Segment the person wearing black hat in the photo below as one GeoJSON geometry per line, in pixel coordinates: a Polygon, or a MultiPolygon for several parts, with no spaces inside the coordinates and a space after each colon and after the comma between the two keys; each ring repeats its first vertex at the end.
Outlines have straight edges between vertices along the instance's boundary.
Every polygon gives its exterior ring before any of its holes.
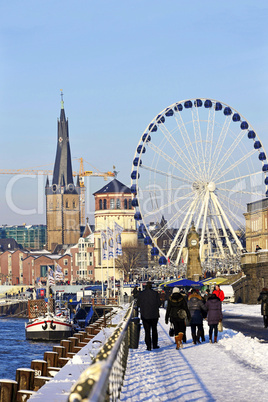
{"type": "Polygon", "coordinates": [[[155,349],[159,349],[158,342],[158,338],[157,325],[159,317],[159,308],[161,304],[160,297],[158,293],[152,289],[152,282],[147,282],[146,288],[138,294],[137,305],[140,309],[141,318],[142,320],[145,333],[145,341],[148,351],[151,351],[151,348],[155,349]]]}
{"type": "Polygon", "coordinates": [[[175,337],[176,349],[180,349],[182,346],[182,341],[186,331],[186,326],[185,322],[186,318],[191,319],[191,316],[184,295],[180,293],[180,289],[178,287],[174,287],[171,295],[168,300],[167,308],[166,312],[165,319],[166,324],[168,324],[168,319],[173,324],[174,328],[175,337]]]}

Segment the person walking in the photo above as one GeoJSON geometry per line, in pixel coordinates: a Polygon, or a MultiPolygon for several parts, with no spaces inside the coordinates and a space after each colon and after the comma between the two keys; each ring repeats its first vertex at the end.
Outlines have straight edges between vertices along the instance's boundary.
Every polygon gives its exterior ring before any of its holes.
{"type": "Polygon", "coordinates": [[[223,318],[222,313],[222,305],[221,301],[214,292],[213,294],[209,296],[207,301],[205,305],[207,309],[207,319],[209,327],[209,342],[212,343],[212,338],[213,332],[214,330],[214,343],[217,343],[218,329],[218,323],[223,320],[221,319],[223,318]]]}
{"type": "Polygon", "coordinates": [[[211,294],[210,295],[210,290],[208,287],[205,291],[204,295],[203,296],[204,303],[207,303],[205,302],[209,299],[208,298],[211,294]]]}
{"type": "Polygon", "coordinates": [[[189,310],[184,295],[180,293],[179,287],[174,287],[171,295],[168,300],[166,314],[165,321],[167,325],[169,320],[173,324],[174,328],[175,337],[176,349],[180,349],[182,346],[182,342],[185,335],[186,329],[186,325],[185,320],[186,318],[191,319],[190,311],[189,310]]]}
{"type": "Polygon", "coordinates": [[[264,327],[267,328],[268,326],[268,288],[263,288],[257,300],[260,301],[261,301],[261,314],[263,315],[264,327]]]}
{"type": "Polygon", "coordinates": [[[191,316],[191,323],[190,321],[193,343],[196,344],[197,342],[200,343],[199,339],[202,335],[203,321],[203,317],[202,312],[206,312],[208,310],[207,309],[202,299],[201,295],[199,295],[198,290],[194,289],[192,289],[191,293],[188,298],[188,308],[190,312],[191,316]],[[197,328],[197,333],[196,331],[197,328]]]}
{"type": "Polygon", "coordinates": [[[133,298],[136,299],[137,299],[139,291],[138,292],[138,288],[139,287],[135,286],[132,292],[133,298]]]}
{"type": "Polygon", "coordinates": [[[215,295],[220,299],[221,303],[223,301],[225,297],[224,292],[220,289],[220,285],[217,284],[214,289],[213,292],[213,294],[217,294],[215,295]]]}
{"type": "Polygon", "coordinates": [[[138,294],[137,305],[140,309],[141,318],[142,320],[145,333],[145,341],[148,351],[151,351],[152,346],[154,350],[159,348],[158,343],[158,338],[157,325],[159,317],[159,308],[161,303],[160,298],[158,293],[152,289],[152,283],[148,281],[144,290],[138,294]]]}

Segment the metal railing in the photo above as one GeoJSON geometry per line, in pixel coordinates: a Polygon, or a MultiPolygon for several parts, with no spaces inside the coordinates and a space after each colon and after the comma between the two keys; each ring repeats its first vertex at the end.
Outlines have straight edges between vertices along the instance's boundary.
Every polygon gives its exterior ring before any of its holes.
{"type": "Polygon", "coordinates": [[[117,401],[119,398],[122,386],[127,363],[129,344],[129,326],[132,321],[133,309],[133,302],[129,308],[122,322],[121,323],[107,341],[95,358],[89,368],[84,371],[76,383],[72,388],[68,401],[71,402],[78,402],[86,400],[96,402],[113,401],[117,401]]]}

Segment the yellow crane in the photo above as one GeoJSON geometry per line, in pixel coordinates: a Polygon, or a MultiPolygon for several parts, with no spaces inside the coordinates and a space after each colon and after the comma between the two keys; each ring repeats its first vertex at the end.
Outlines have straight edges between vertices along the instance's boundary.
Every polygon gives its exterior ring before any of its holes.
{"type": "MultiPolygon", "coordinates": [[[[81,210],[80,224],[83,225],[85,224],[85,193],[86,189],[84,183],[84,177],[103,177],[105,181],[110,177],[116,177],[117,172],[115,170],[106,172],[101,172],[96,168],[94,169],[98,171],[92,171],[84,170],[84,158],[78,158],[80,162],[79,173],[73,171],[73,176],[79,175],[79,181],[81,189],[80,198],[80,212],[81,210]]],[[[53,170],[41,169],[43,167],[39,165],[39,169],[35,168],[23,169],[0,169],[0,174],[6,174],[15,175],[19,174],[24,175],[45,175],[49,176],[53,175],[53,170]]],[[[115,166],[112,167],[115,169],[115,166]]]]}
{"type": "MultiPolygon", "coordinates": [[[[85,223],[85,192],[84,177],[90,176],[91,177],[103,177],[105,181],[106,180],[110,177],[116,177],[117,172],[115,170],[112,172],[113,171],[104,172],[96,171],[98,172],[89,171],[85,171],[84,168],[84,162],[83,158],[79,158],[80,163],[79,172],[79,179],[81,191],[80,196],[80,204],[81,218],[80,220],[82,225],[86,224],[85,223]]],[[[74,172],[73,175],[77,177],[77,173],[74,172]]],[[[115,169],[115,166],[112,168],[115,169]]]]}

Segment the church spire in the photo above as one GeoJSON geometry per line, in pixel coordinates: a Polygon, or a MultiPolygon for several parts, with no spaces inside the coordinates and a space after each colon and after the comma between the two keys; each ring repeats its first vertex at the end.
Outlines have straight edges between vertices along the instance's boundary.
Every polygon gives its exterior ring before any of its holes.
{"type": "Polygon", "coordinates": [[[58,121],[58,141],[57,146],[56,157],[54,167],[52,184],[55,190],[59,190],[63,182],[64,182],[65,191],[75,192],[75,187],[74,187],[72,170],[71,155],[69,139],[68,120],[65,116],[63,96],[63,93],[61,89],[61,107],[60,118],[58,121]]]}
{"type": "Polygon", "coordinates": [[[64,105],[63,96],[62,88],[61,90],[61,109],[64,109],[64,105]]]}

